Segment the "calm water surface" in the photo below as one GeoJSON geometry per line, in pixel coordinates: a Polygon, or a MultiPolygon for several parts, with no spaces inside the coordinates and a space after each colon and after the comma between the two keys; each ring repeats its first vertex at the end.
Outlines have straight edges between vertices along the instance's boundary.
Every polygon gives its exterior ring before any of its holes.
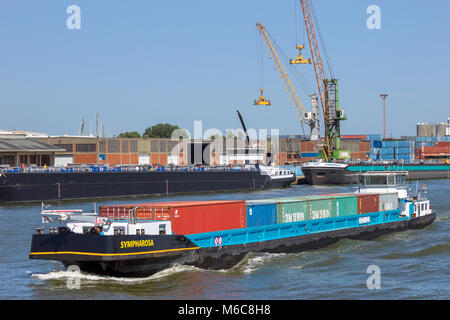
{"type": "MultiPolygon", "coordinates": [[[[423,229],[388,234],[371,241],[342,240],[323,249],[293,254],[250,254],[238,265],[229,270],[209,271],[191,267],[174,267],[147,278],[123,279],[84,274],[77,276],[64,270],[61,263],[28,259],[31,236],[41,224],[40,204],[0,207],[0,299],[219,299],[441,299],[450,299],[450,274],[448,270],[450,259],[449,233],[450,229],[450,179],[421,181],[428,185],[428,194],[433,209],[437,211],[437,218],[433,224],[423,229]],[[368,290],[366,283],[370,275],[366,269],[372,265],[379,266],[381,273],[381,289],[368,290]]],[[[229,200],[254,199],[307,194],[315,194],[350,191],[348,187],[323,187],[302,185],[286,189],[236,193],[216,193],[201,195],[187,195],[170,197],[171,200],[229,200]]],[[[93,203],[88,201],[54,203],[52,208],[81,208],[87,210],[93,209],[93,203]]],[[[97,204],[103,204],[157,201],[161,199],[153,197],[102,201],[97,204]]]]}

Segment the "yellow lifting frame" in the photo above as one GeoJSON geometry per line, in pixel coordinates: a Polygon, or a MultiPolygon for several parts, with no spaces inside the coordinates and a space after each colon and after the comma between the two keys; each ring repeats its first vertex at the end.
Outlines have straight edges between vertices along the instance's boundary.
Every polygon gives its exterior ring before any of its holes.
{"type": "Polygon", "coordinates": [[[262,38],[271,58],[287,92],[296,111],[299,118],[300,122],[306,122],[303,120],[303,116],[306,112],[306,111],[302,104],[300,99],[291,82],[270,40],[265,28],[262,24],[258,23],[257,22],[256,26],[259,33],[262,38]]]}

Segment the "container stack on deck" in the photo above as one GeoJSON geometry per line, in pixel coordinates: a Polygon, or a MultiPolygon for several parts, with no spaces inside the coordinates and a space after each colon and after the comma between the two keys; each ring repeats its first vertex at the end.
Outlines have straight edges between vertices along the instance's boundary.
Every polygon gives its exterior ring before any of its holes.
{"type": "Polygon", "coordinates": [[[398,209],[398,198],[396,193],[386,193],[384,194],[339,194],[302,196],[282,198],[242,201],[182,201],[155,203],[147,203],[124,205],[109,205],[100,207],[100,216],[107,217],[117,220],[128,220],[130,210],[136,209],[137,220],[171,220],[173,234],[186,235],[232,229],[238,229],[297,222],[340,217],[394,210],[398,209]]]}

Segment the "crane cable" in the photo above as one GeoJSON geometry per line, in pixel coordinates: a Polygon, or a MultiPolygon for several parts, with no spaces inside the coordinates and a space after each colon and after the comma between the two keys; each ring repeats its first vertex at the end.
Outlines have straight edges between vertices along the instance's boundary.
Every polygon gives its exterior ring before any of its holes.
{"type": "Polygon", "coordinates": [[[260,41],[258,34],[257,32],[256,34],[256,38],[257,46],[256,44],[257,56],[257,71],[259,78],[259,84],[260,88],[263,88],[263,80],[264,76],[263,71],[264,73],[263,66],[263,45],[260,41]]]}
{"type": "Polygon", "coordinates": [[[284,60],[288,66],[289,70],[291,70],[291,75],[294,75],[304,91],[314,92],[313,86],[312,86],[299,70],[289,63],[289,58],[286,54],[281,48],[276,41],[271,35],[267,29],[266,28],[266,32],[270,38],[276,48],[277,51],[282,58],[283,62],[284,60]]]}
{"type": "Polygon", "coordinates": [[[309,1],[312,15],[315,22],[315,24],[317,31],[319,40],[321,44],[322,50],[324,54],[326,63],[327,64],[331,79],[335,79],[334,74],[331,64],[331,61],[328,54],[320,29],[320,25],[318,20],[313,6],[312,1],[309,1]]]}
{"type": "MultiPolygon", "coordinates": [[[[268,37],[273,44],[276,49],[278,53],[279,56],[280,54],[283,58],[283,60],[285,60],[289,61],[289,60],[286,55],[278,44],[275,40],[271,35],[267,29],[265,29],[265,31],[268,37]]],[[[305,123],[304,119],[299,119],[300,121],[301,127],[303,134],[307,134],[305,133],[304,124],[305,123]]],[[[308,84],[305,78],[304,80],[306,84],[308,84]]],[[[298,108],[296,107],[295,107],[296,109],[298,108]]],[[[298,109],[297,112],[299,112],[298,109]]],[[[275,68],[276,70],[276,67],[275,68]]]]}
{"type": "Polygon", "coordinates": [[[297,2],[300,0],[294,0],[294,13],[295,33],[295,40],[294,47],[296,47],[299,43],[299,39],[298,37],[299,29],[301,33],[300,44],[304,45],[305,43],[305,28],[302,28],[300,23],[300,25],[299,26],[298,19],[298,10],[297,2]]]}

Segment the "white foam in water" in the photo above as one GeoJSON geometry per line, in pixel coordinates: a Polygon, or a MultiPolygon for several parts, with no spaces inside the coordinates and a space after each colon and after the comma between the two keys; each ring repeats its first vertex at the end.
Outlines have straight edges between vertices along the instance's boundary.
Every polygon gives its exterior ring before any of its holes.
{"type": "Polygon", "coordinates": [[[30,271],[25,272],[32,275],[31,276],[40,280],[54,280],[77,279],[89,281],[109,281],[125,283],[132,283],[149,281],[166,277],[180,272],[187,271],[196,271],[201,270],[195,267],[180,265],[178,265],[161,271],[148,277],[136,278],[126,278],[106,276],[91,274],[80,272],[66,271],[68,270],[55,271],[55,270],[48,273],[33,273],[30,271]]]}
{"type": "Polygon", "coordinates": [[[47,273],[34,273],[30,271],[25,272],[32,275],[31,276],[40,280],[56,280],[77,279],[94,282],[99,281],[107,281],[123,283],[137,283],[159,279],[173,275],[177,273],[188,271],[203,272],[216,272],[225,273],[236,270],[248,274],[252,273],[262,268],[266,264],[274,259],[286,256],[286,254],[280,253],[262,253],[255,256],[250,256],[231,269],[207,270],[192,266],[178,265],[165,269],[148,277],[138,278],[125,278],[106,276],[63,270],[54,270],[47,273]]]}
{"type": "Polygon", "coordinates": [[[265,264],[274,259],[280,257],[284,256],[285,254],[268,253],[264,253],[264,254],[252,257],[249,258],[241,263],[238,268],[244,273],[248,274],[258,270],[265,264]]]}

